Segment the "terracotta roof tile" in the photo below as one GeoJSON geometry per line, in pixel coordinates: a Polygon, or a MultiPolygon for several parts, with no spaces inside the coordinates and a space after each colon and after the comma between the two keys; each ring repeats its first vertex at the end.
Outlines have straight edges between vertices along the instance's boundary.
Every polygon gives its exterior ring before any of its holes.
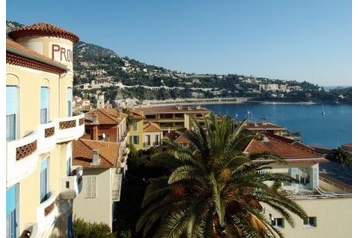
{"type": "Polygon", "coordinates": [[[184,134],[181,134],[176,140],[175,138],[175,143],[180,144],[190,144],[191,142],[186,138],[184,134]]]}
{"type": "Polygon", "coordinates": [[[15,40],[19,38],[30,36],[50,36],[62,38],[69,40],[75,43],[79,41],[79,37],[72,33],[62,28],[48,23],[42,22],[16,29],[16,30],[12,31],[8,34],[11,38],[15,40]]]}
{"type": "Polygon", "coordinates": [[[78,139],[73,142],[73,165],[80,165],[86,168],[108,168],[117,166],[117,162],[119,155],[119,151],[120,147],[119,143],[94,140],[82,139],[78,139]],[[95,166],[96,165],[91,165],[93,156],[93,150],[95,149],[99,150],[100,164],[95,166]]]}
{"type": "Polygon", "coordinates": [[[86,113],[86,115],[85,113],[87,119],[91,118],[94,119],[97,115],[98,123],[99,124],[120,124],[126,118],[126,114],[125,114],[121,112],[119,116],[118,115],[117,109],[109,108],[98,108],[86,113]]]}
{"type": "MultiPolygon", "coordinates": [[[[39,62],[40,63],[44,63],[52,66],[57,68],[62,71],[66,71],[67,67],[67,66],[54,60],[47,57],[41,54],[22,45],[8,38],[6,38],[6,51],[13,54],[17,55],[22,58],[30,59],[30,60],[39,62]]],[[[17,65],[16,63],[12,63],[10,59],[7,58],[6,62],[10,64],[14,64],[17,65]]]]}
{"type": "Polygon", "coordinates": [[[147,118],[138,111],[131,110],[133,111],[130,112],[133,119],[138,120],[144,119],[147,118]]]}
{"type": "Polygon", "coordinates": [[[147,122],[149,123],[145,123],[143,127],[143,131],[146,132],[162,132],[162,131],[159,125],[155,123],[151,122],[147,122]]]}
{"type": "Polygon", "coordinates": [[[309,148],[310,147],[297,146],[294,144],[287,143],[286,139],[280,140],[278,136],[273,137],[267,134],[265,136],[261,133],[258,135],[263,137],[257,138],[252,139],[244,151],[249,154],[270,153],[274,154],[284,159],[289,162],[299,161],[310,162],[325,162],[326,160],[319,154],[314,152],[314,150],[309,148]]]}

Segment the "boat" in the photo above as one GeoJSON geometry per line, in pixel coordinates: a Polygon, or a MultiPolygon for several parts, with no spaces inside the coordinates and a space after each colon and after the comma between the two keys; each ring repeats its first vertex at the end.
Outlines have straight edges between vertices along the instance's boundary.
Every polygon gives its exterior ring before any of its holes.
{"type": "Polygon", "coordinates": [[[322,110],[321,114],[324,115],[326,114],[323,103],[322,106],[322,110]]]}

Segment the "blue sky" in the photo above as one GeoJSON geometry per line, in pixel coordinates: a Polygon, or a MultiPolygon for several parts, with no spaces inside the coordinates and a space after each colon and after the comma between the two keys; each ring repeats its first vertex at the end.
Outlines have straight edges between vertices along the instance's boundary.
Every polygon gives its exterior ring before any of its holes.
{"type": "Polygon", "coordinates": [[[159,0],[147,1],[141,0],[85,1],[40,1],[6,0],[6,19],[27,25],[42,22],[48,22],[66,29],[79,36],[80,40],[114,50],[119,55],[128,57],[149,64],[188,73],[242,74],[275,79],[304,81],[325,86],[352,85],[352,0],[229,0],[224,1],[204,0],[191,1],[187,0],[159,0]]]}

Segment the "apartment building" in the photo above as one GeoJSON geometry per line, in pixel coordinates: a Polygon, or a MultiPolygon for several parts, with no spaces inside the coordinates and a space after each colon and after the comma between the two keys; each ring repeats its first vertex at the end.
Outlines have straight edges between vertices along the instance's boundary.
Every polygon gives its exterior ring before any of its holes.
{"type": "Polygon", "coordinates": [[[6,42],[6,237],[71,237],[73,201],[82,190],[82,166],[72,166],[72,142],[82,136],[84,132],[84,114],[73,115],[72,110],[73,66],[72,56],[73,44],[80,40],[76,35],[62,28],[46,23],[37,23],[10,32],[6,42]]]}
{"type": "Polygon", "coordinates": [[[127,115],[119,109],[109,108],[98,108],[90,111],[85,114],[85,134],[78,140],[73,143],[73,166],[79,166],[83,167],[83,185],[84,191],[74,200],[74,216],[77,218],[82,218],[87,221],[107,224],[112,230],[113,214],[116,204],[120,199],[121,186],[127,167],[127,160],[129,152],[128,143],[127,115]]]}
{"type": "Polygon", "coordinates": [[[309,219],[305,221],[294,215],[293,216],[295,227],[292,228],[284,218],[276,211],[269,207],[265,207],[265,213],[267,217],[271,219],[272,224],[286,237],[294,238],[305,237],[325,238],[330,237],[352,237],[352,187],[337,180],[327,173],[321,173],[319,168],[321,164],[330,163],[324,157],[308,147],[298,143],[289,143],[287,139],[270,133],[258,133],[259,137],[251,140],[244,152],[248,155],[263,153],[271,153],[277,155],[285,160],[285,164],[276,163],[271,165],[272,169],[266,172],[289,174],[292,177],[297,179],[300,183],[282,184],[281,192],[296,202],[305,210],[309,217],[309,219]]]}
{"type": "Polygon", "coordinates": [[[205,115],[209,114],[210,110],[200,106],[183,106],[166,106],[150,107],[146,107],[134,108],[133,111],[141,115],[145,116],[144,123],[150,122],[158,124],[161,129],[162,129],[164,134],[168,133],[172,130],[190,129],[191,125],[190,124],[190,117],[194,117],[199,123],[204,124],[204,119],[205,115]]]}
{"type": "Polygon", "coordinates": [[[122,155],[120,143],[100,140],[79,139],[73,143],[73,165],[83,167],[83,192],[74,200],[74,218],[81,218],[88,222],[92,222],[107,224],[112,229],[113,218],[116,202],[120,202],[120,196],[122,181],[126,168],[126,163],[125,156],[122,155]]]}
{"type": "Polygon", "coordinates": [[[146,149],[153,147],[160,146],[162,143],[163,136],[163,132],[160,127],[156,123],[150,122],[146,123],[145,122],[143,129],[143,148],[146,149]]]}

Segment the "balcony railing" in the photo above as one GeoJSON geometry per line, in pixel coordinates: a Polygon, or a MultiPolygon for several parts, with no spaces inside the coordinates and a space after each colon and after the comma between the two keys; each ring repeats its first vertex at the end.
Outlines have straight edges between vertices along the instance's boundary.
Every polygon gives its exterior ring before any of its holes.
{"type": "Polygon", "coordinates": [[[84,116],[82,113],[81,115],[70,117],[58,119],[54,120],[57,122],[56,125],[56,142],[59,143],[65,142],[77,139],[83,135],[84,133],[84,116]]]}
{"type": "Polygon", "coordinates": [[[60,197],[65,200],[68,199],[73,199],[77,197],[78,195],[82,190],[83,183],[82,180],[83,170],[82,166],[78,166],[72,171],[72,175],[66,177],[62,179],[61,192],[60,197]]]}
{"type": "Polygon", "coordinates": [[[55,203],[56,199],[56,195],[54,191],[50,191],[48,194],[48,198],[40,204],[38,208],[37,209],[37,221],[40,232],[41,233],[45,230],[50,228],[53,224],[55,221],[58,214],[58,210],[55,203]]]}
{"type": "Polygon", "coordinates": [[[84,132],[84,114],[81,115],[59,119],[53,121],[46,124],[40,124],[31,134],[20,139],[7,142],[7,185],[5,186],[9,187],[19,182],[29,176],[36,169],[39,154],[42,154],[51,151],[56,143],[60,143],[76,139],[82,136],[84,132]]]}
{"type": "Polygon", "coordinates": [[[21,139],[7,142],[7,150],[6,177],[7,175],[6,182],[6,186],[10,187],[24,179],[33,173],[36,168],[38,164],[38,151],[37,147],[38,143],[38,133],[33,133],[21,139]]]}
{"type": "Polygon", "coordinates": [[[56,142],[55,131],[56,126],[55,122],[49,122],[51,123],[43,124],[39,125],[37,130],[38,136],[38,146],[39,154],[45,153],[51,151],[53,148],[56,142]]]}

